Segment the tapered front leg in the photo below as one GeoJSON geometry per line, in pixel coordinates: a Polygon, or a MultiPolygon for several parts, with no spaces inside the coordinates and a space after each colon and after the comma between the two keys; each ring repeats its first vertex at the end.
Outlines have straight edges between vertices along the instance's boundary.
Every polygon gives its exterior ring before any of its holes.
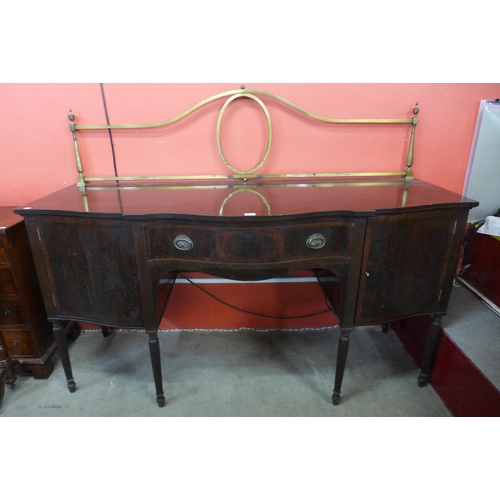
{"type": "Polygon", "coordinates": [[[346,363],[349,344],[350,338],[350,333],[353,329],[347,329],[343,328],[345,329],[341,329],[341,334],[339,339],[337,357],[336,372],[334,389],[332,397],[332,402],[335,406],[339,404],[340,400],[340,395],[342,382],[346,363]]]}
{"type": "Polygon", "coordinates": [[[64,327],[61,322],[57,321],[53,321],[53,331],[56,341],[62,365],[66,376],[68,390],[72,393],[76,391],[76,384],[74,380],[72,370],[64,327]]]}
{"type": "Polygon", "coordinates": [[[152,332],[148,331],[149,339],[148,341],[153,372],[155,385],[156,389],[156,400],[159,407],[163,407],[165,403],[165,399],[163,389],[162,377],[161,360],[159,341],[156,330],[152,332]]]}
{"type": "Polygon", "coordinates": [[[427,385],[429,378],[431,368],[436,354],[441,332],[441,321],[442,315],[433,315],[432,321],[426,343],[424,355],[419,375],[418,376],[418,386],[423,387],[427,385]]]}

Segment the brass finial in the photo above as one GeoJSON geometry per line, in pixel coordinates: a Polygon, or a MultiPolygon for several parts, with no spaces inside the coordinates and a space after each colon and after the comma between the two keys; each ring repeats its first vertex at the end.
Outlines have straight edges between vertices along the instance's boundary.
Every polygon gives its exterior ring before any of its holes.
{"type": "Polygon", "coordinates": [[[240,87],[242,90],[245,89],[245,85],[241,85],[241,87],[240,87]]]}
{"type": "Polygon", "coordinates": [[[419,113],[418,102],[416,102],[415,107],[413,109],[413,114],[416,115],[419,113]]]}
{"type": "Polygon", "coordinates": [[[72,109],[69,110],[70,114],[68,114],[68,117],[70,121],[70,123],[69,127],[72,132],[75,132],[76,129],[75,128],[74,120],[75,118],[74,114],[70,113],[72,112],[72,109]]]}

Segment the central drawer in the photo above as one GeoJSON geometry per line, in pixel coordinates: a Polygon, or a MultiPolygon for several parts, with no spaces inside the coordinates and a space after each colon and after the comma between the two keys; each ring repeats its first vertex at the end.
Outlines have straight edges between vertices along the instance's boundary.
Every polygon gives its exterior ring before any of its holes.
{"type": "Polygon", "coordinates": [[[219,263],[267,263],[293,260],[336,257],[344,257],[349,255],[351,250],[353,222],[329,221],[324,223],[288,224],[279,224],[275,226],[241,225],[232,226],[175,224],[148,224],[145,228],[146,244],[149,259],[175,259],[205,261],[219,263]]]}

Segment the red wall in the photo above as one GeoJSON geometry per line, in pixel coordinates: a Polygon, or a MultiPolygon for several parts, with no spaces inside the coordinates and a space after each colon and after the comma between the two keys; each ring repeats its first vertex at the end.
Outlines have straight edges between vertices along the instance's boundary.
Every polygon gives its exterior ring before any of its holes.
{"type": "MultiPolygon", "coordinates": [[[[241,82],[234,84],[105,84],[104,89],[111,123],[141,123],[162,121],[181,113],[200,101],[216,93],[239,88],[240,84],[275,93],[312,113],[334,118],[409,118],[416,100],[420,108],[413,170],[416,177],[457,192],[462,190],[480,100],[500,97],[500,84],[268,84],[241,82]]],[[[67,115],[71,107],[78,124],[105,124],[100,84],[0,84],[0,205],[24,205],[37,198],[76,182],[75,160],[67,115]]],[[[268,160],[259,173],[399,170],[404,168],[409,140],[409,127],[405,125],[330,125],[310,120],[279,103],[264,99],[271,115],[273,126],[273,144],[268,160]]],[[[112,131],[119,175],[228,173],[218,154],[215,133],[218,114],[224,99],[209,104],[178,123],[165,128],[146,131],[112,131]]],[[[164,319],[164,328],[236,328],[244,326],[263,328],[321,326],[333,323],[332,315],[323,315],[310,320],[290,321],[265,320],[222,308],[209,298],[200,299],[198,290],[184,283],[174,288],[168,319],[164,319]],[[196,305],[197,315],[186,314],[186,302],[196,305]]],[[[323,309],[324,301],[317,284],[290,284],[207,285],[216,293],[268,314],[300,314],[323,309]],[[288,296],[287,307],[271,297],[288,296]]],[[[258,162],[265,148],[266,130],[262,110],[252,101],[240,99],[228,108],[222,127],[223,148],[228,160],[240,169],[249,169],[258,162]]],[[[82,131],[79,135],[79,143],[86,175],[114,175],[108,132],[82,131]]]]}

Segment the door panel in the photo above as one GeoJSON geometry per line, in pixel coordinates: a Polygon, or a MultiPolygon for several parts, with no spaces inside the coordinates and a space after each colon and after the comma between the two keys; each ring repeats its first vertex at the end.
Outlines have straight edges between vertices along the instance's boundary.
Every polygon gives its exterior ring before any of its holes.
{"type": "Polygon", "coordinates": [[[361,277],[361,286],[358,302],[356,324],[365,324],[383,322],[402,317],[435,312],[439,312],[441,295],[449,261],[456,219],[456,214],[452,209],[429,213],[424,212],[392,216],[383,216],[371,218],[368,222],[361,277]]]}

